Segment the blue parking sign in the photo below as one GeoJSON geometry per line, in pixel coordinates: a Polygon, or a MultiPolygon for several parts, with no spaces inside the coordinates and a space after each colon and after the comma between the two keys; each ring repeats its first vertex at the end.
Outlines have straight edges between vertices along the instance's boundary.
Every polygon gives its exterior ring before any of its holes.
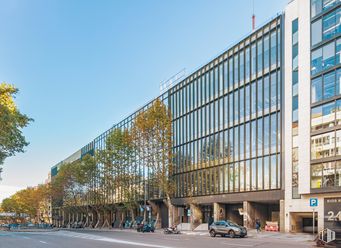
{"type": "Polygon", "coordinates": [[[318,199],[316,198],[310,198],[310,207],[317,207],[318,205],[318,199]]]}

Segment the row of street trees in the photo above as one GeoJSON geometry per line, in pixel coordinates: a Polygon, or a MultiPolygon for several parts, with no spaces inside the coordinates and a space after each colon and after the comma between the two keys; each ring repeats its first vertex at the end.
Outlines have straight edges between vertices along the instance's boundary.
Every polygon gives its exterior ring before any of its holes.
{"type": "MultiPolygon", "coordinates": [[[[104,148],[96,150],[94,156],[87,155],[79,160],[61,165],[57,175],[52,179],[51,188],[51,194],[53,205],[59,207],[59,213],[62,217],[64,224],[81,221],[87,225],[97,227],[108,225],[113,221],[110,217],[113,213],[121,212],[119,217],[121,226],[125,215],[128,211],[133,220],[136,208],[140,205],[152,204],[151,199],[165,200],[166,206],[171,207],[170,201],[171,195],[174,191],[174,184],[170,176],[172,172],[171,133],[171,116],[169,111],[162,101],[156,99],[147,109],[139,113],[129,129],[114,128],[106,138],[104,148]]],[[[145,210],[143,219],[147,218],[145,210]]],[[[159,217],[159,211],[157,211],[157,220],[159,217]]]]}
{"type": "Polygon", "coordinates": [[[29,217],[31,221],[40,222],[44,221],[46,222],[50,222],[49,216],[48,212],[50,211],[49,206],[50,192],[50,188],[48,184],[40,185],[36,187],[30,187],[26,189],[20,190],[10,197],[3,200],[1,206],[1,211],[8,212],[20,214],[25,214],[29,217]]]}

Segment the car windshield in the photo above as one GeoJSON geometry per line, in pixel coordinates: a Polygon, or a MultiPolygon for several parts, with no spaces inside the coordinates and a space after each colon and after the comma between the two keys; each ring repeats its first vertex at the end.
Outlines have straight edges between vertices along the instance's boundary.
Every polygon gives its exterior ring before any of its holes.
{"type": "Polygon", "coordinates": [[[239,225],[235,223],[230,221],[226,221],[227,225],[237,227],[239,227],[239,225]]]}

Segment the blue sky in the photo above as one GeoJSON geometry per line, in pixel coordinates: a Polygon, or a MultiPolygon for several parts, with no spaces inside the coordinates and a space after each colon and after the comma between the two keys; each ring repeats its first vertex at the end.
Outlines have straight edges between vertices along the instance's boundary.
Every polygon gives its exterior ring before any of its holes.
{"type": "MultiPolygon", "coordinates": [[[[0,184],[0,199],[16,189],[43,182],[52,166],[68,156],[110,127],[159,94],[159,83],[186,67],[188,73],[207,61],[251,31],[252,0],[233,0],[174,0],[170,1],[148,0],[95,1],[43,0],[18,0],[4,1],[0,0],[0,34],[0,80],[15,84],[21,90],[16,100],[21,110],[36,120],[24,132],[30,144],[24,153],[5,160],[3,178],[0,184]]],[[[260,25],[283,10],[288,0],[255,0],[256,23],[260,25]]]]}

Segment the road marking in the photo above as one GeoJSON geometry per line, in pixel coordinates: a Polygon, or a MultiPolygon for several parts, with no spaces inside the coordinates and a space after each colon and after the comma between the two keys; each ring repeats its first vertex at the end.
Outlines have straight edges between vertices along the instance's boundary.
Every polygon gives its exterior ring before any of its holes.
{"type": "Polygon", "coordinates": [[[253,245],[245,244],[238,244],[234,243],[220,242],[223,244],[232,246],[236,246],[249,247],[253,247],[253,245]]]}
{"type": "Polygon", "coordinates": [[[47,242],[43,241],[38,241],[41,243],[47,244],[47,242]]]}

